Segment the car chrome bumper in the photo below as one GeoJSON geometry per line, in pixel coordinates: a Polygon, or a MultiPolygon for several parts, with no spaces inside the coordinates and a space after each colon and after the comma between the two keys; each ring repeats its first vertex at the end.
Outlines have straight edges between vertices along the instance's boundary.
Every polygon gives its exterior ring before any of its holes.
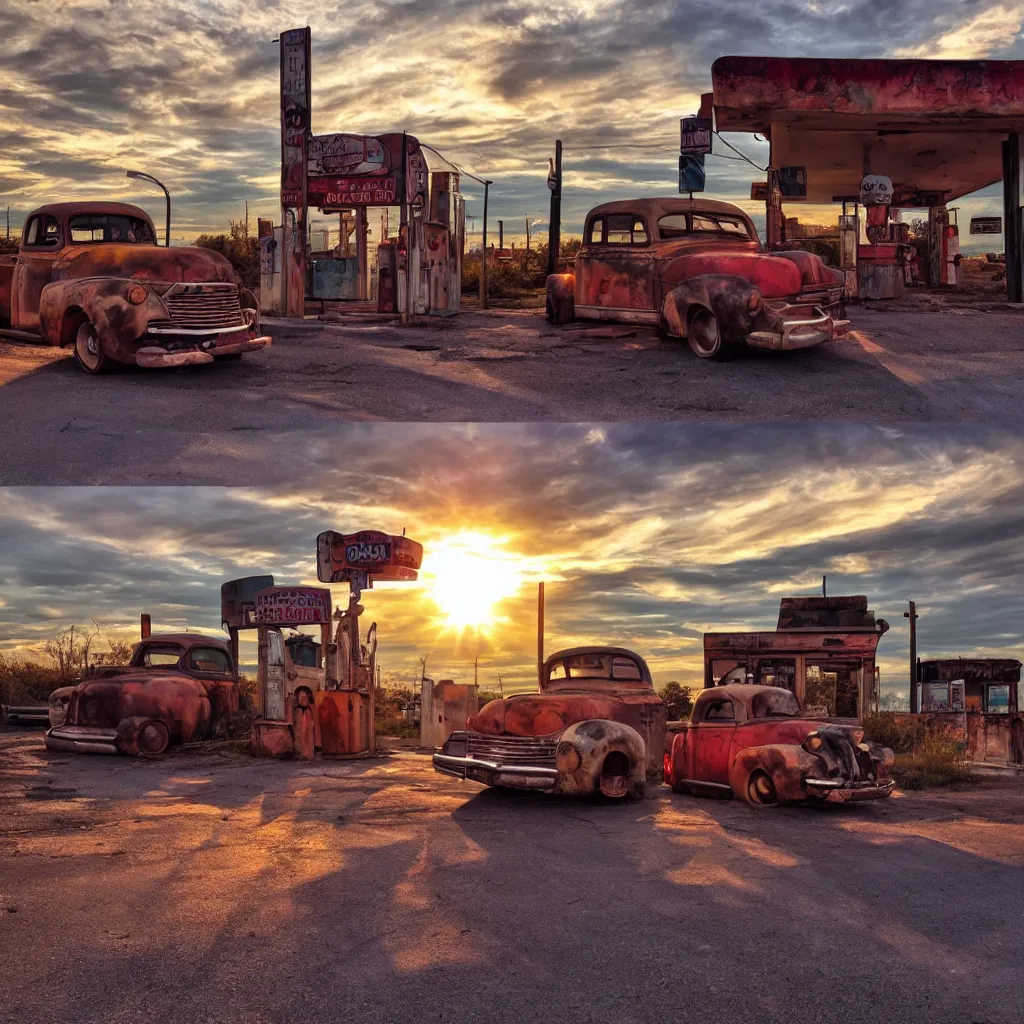
{"type": "MultiPolygon", "coordinates": [[[[263,349],[271,344],[271,339],[268,335],[252,338],[237,339],[229,332],[218,338],[218,344],[207,349],[197,347],[177,350],[169,350],[156,345],[145,345],[137,350],[135,356],[136,364],[141,367],[159,369],[212,363],[216,357],[256,351],[263,349]]],[[[179,336],[182,332],[173,332],[179,336]]]]}
{"type": "Polygon", "coordinates": [[[436,771],[456,778],[478,782],[484,785],[539,790],[555,790],[559,772],[554,768],[525,765],[504,765],[476,758],[437,753],[433,755],[433,765],[436,771]]]}
{"type": "Polygon", "coordinates": [[[116,730],[79,726],[51,727],[45,734],[45,744],[47,749],[56,751],[113,754],[119,753],[116,741],[116,730]]]}
{"type": "Polygon", "coordinates": [[[819,307],[814,307],[815,316],[787,318],[786,309],[773,311],[780,317],[779,326],[774,330],[753,331],[747,337],[747,344],[754,348],[782,351],[788,351],[811,347],[831,341],[848,330],[851,322],[844,320],[837,320],[819,307]]]}
{"type": "Polygon", "coordinates": [[[850,783],[844,780],[826,779],[805,779],[805,785],[808,792],[819,798],[829,802],[842,803],[889,797],[894,789],[894,783],[891,779],[884,782],[850,783]]]}

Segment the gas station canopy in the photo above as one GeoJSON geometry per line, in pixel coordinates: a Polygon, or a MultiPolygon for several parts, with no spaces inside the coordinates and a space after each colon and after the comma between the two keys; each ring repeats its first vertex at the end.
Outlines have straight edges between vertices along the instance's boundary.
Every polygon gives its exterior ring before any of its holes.
{"type": "Polygon", "coordinates": [[[890,176],[893,184],[893,206],[937,206],[1003,179],[1002,143],[1010,133],[1024,132],[1024,61],[862,60],[725,56],[715,62],[712,69],[714,111],[717,131],[756,132],[770,139],[772,167],[805,166],[808,203],[829,203],[859,197],[861,178],[868,173],[890,176]]]}

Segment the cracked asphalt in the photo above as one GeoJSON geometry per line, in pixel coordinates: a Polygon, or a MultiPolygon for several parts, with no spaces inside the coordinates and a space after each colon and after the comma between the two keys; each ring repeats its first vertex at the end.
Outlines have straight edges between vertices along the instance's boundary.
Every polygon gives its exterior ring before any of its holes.
{"type": "Polygon", "coordinates": [[[889,801],[814,811],[793,807],[758,812],[742,804],[677,796],[659,785],[633,805],[489,790],[435,775],[426,756],[409,750],[356,762],[286,763],[208,752],[179,753],[160,761],[46,753],[39,732],[0,732],[0,1020],[8,1024],[124,1024],[157,1020],[169,1024],[296,1024],[394,1022],[621,1024],[626,1021],[751,1022],[1014,1024],[1021,1019],[1024,896],[1024,779],[994,775],[969,789],[893,796],[889,801]]]}
{"type": "Polygon", "coordinates": [[[277,480],[274,463],[310,440],[338,437],[337,424],[349,421],[536,421],[604,422],[625,420],[842,421],[885,423],[970,421],[1015,426],[1021,424],[1024,383],[1024,313],[953,308],[852,309],[853,332],[827,347],[786,354],[745,352],[727,364],[699,361],[685,346],[646,329],[614,329],[604,338],[547,324],[538,310],[468,312],[452,318],[404,328],[381,323],[267,322],[273,347],[237,362],[165,372],[131,369],[96,379],[80,373],[69,353],[15,343],[0,343],[0,482],[8,484],[135,483],[250,484],[277,480]]]}

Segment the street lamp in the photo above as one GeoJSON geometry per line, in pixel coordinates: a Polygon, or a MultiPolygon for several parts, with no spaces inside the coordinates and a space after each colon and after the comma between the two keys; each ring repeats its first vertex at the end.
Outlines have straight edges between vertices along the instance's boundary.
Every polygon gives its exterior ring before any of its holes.
{"type": "Polygon", "coordinates": [[[133,179],[145,179],[157,185],[164,192],[166,199],[165,247],[170,247],[171,206],[171,202],[169,193],[167,189],[159,180],[152,176],[143,172],[128,170],[127,177],[133,179]]]}

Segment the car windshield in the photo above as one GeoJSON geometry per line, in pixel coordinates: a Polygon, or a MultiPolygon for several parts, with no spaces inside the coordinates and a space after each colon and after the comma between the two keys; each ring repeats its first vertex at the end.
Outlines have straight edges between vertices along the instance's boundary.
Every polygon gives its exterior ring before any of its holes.
{"type": "Polygon", "coordinates": [[[73,244],[95,243],[156,244],[153,232],[148,222],[143,219],[129,215],[115,214],[90,214],[71,217],[69,224],[71,239],[73,244]]]}
{"type": "Polygon", "coordinates": [[[751,701],[752,718],[789,717],[800,716],[800,706],[796,698],[790,691],[777,687],[773,692],[764,692],[756,694],[751,701]]]}
{"type": "Polygon", "coordinates": [[[746,223],[742,217],[726,213],[711,213],[694,211],[673,213],[661,217],[657,223],[661,239],[671,239],[690,235],[711,233],[750,241],[751,236],[746,223]]]}

